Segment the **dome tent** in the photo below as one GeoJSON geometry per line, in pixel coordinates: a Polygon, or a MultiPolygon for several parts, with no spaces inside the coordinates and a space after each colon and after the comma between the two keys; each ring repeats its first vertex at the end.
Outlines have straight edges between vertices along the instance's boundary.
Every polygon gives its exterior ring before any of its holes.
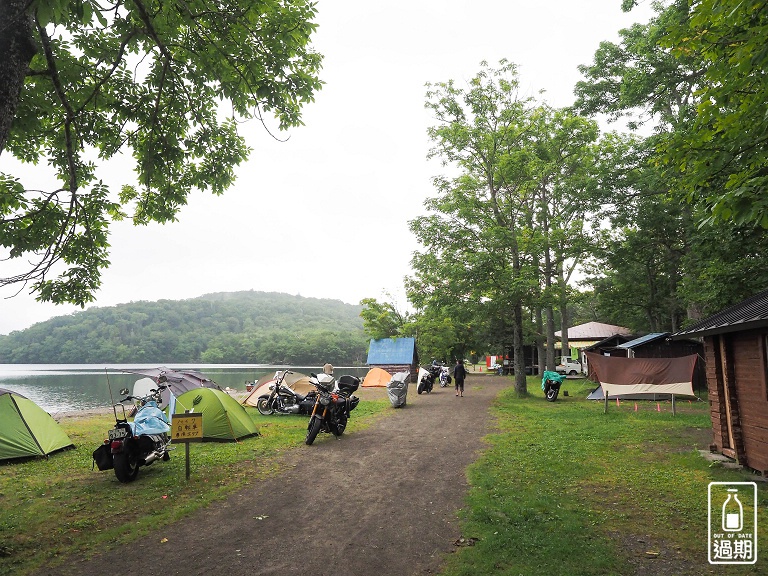
{"type": "Polygon", "coordinates": [[[21,395],[9,390],[0,388],[0,461],[39,456],[45,456],[62,449],[75,446],[56,421],[46,412],[34,402],[21,395]]]}
{"type": "Polygon", "coordinates": [[[220,390],[209,388],[198,388],[186,392],[179,396],[176,400],[174,413],[179,414],[188,411],[202,414],[203,426],[203,441],[232,441],[260,434],[252,418],[241,404],[227,393],[220,390]]]}

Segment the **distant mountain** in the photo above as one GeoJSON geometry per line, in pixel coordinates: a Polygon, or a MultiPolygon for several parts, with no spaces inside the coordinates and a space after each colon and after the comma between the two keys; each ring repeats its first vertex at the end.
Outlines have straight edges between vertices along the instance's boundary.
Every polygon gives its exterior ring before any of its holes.
{"type": "Polygon", "coordinates": [[[308,298],[286,294],[249,291],[211,294],[192,299],[176,301],[138,302],[108,307],[90,309],[70,315],[56,317],[0,338],[0,363],[223,363],[296,364],[364,364],[368,340],[360,316],[361,306],[347,304],[337,300],[308,298]]]}

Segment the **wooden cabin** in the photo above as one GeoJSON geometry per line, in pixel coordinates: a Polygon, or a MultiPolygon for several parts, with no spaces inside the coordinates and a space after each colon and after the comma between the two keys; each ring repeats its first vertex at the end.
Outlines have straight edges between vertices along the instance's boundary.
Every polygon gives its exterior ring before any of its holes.
{"type": "Polygon", "coordinates": [[[768,474],[768,289],[701,321],[686,329],[672,335],[673,340],[697,337],[703,338],[706,373],[713,433],[713,444],[711,448],[764,475],[768,474]]]}
{"type": "Polygon", "coordinates": [[[394,338],[374,339],[370,341],[367,362],[370,367],[378,367],[393,375],[397,373],[408,371],[411,375],[411,382],[415,382],[417,378],[419,369],[419,361],[414,337],[408,338],[394,338]]]}

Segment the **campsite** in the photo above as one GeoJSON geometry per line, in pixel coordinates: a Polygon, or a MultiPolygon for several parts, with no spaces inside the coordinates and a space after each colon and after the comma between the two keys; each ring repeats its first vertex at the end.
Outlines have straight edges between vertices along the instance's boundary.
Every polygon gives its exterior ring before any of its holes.
{"type": "MultiPolygon", "coordinates": [[[[103,435],[111,416],[64,417],[60,424],[77,448],[1,469],[0,575],[100,573],[111,560],[110,550],[134,541],[158,555],[157,573],[175,574],[179,562],[192,560],[200,571],[208,567],[234,574],[255,574],[277,560],[266,549],[249,545],[273,537],[321,545],[332,555],[331,538],[299,498],[297,512],[283,517],[281,510],[292,510],[285,494],[305,493],[308,500],[331,495],[350,510],[339,544],[345,563],[335,573],[352,574],[378,560],[377,571],[385,575],[416,573],[469,574],[514,572],[528,574],[700,574],[709,572],[706,557],[706,485],[712,481],[741,481],[755,476],[706,460],[698,450],[706,451],[712,435],[707,400],[681,402],[674,417],[669,402],[619,403],[605,415],[602,403],[584,399],[593,386],[586,380],[566,380],[568,395],[548,404],[532,378],[529,398],[516,398],[508,377],[474,373],[468,378],[466,398],[455,398],[450,389],[408,399],[408,408],[393,411],[382,388],[360,389],[361,403],[342,440],[324,438],[311,447],[303,446],[302,416],[253,416],[261,435],[234,442],[206,442],[192,446],[192,478],[186,483],[183,458],[178,452],[160,468],[148,468],[143,478],[126,489],[109,476],[91,469],[90,446],[103,435]],[[337,477],[323,460],[348,462],[337,477]],[[199,550],[185,561],[188,540],[199,550]]],[[[731,567],[729,574],[759,574],[759,566],[731,567]]],[[[760,484],[760,507],[768,505],[765,488],[760,484]]],[[[760,546],[766,550],[766,532],[760,531],[760,546]]],[[[303,567],[309,559],[297,556],[303,567]]]]}

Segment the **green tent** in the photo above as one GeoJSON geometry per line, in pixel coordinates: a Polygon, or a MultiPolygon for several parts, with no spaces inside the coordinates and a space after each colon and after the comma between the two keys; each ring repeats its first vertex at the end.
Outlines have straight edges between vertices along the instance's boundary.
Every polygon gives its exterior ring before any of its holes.
{"type": "Polygon", "coordinates": [[[73,447],[73,443],[52,417],[34,402],[21,395],[5,389],[0,388],[0,461],[38,456],[45,456],[59,450],[69,447],[73,447]]]}
{"type": "Polygon", "coordinates": [[[186,392],[176,398],[174,413],[183,413],[187,411],[202,414],[203,441],[231,441],[259,434],[254,421],[242,405],[228,394],[220,390],[211,388],[198,388],[186,392]]]}

